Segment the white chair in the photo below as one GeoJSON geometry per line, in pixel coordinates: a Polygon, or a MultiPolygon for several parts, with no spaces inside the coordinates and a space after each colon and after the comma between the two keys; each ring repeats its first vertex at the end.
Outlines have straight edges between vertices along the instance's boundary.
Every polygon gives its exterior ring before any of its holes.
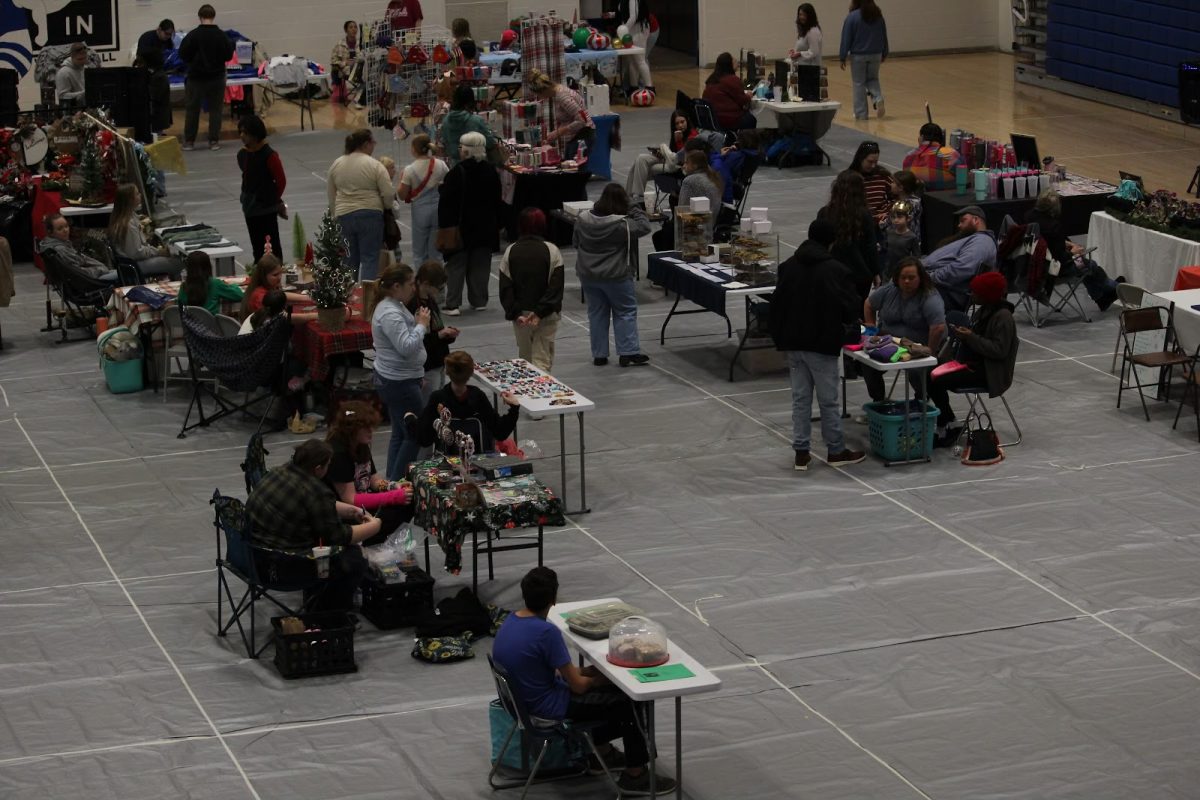
{"type": "Polygon", "coordinates": [[[218,333],[227,338],[239,335],[241,328],[241,323],[234,318],[223,314],[219,314],[214,317],[218,333]]]}
{"type": "Polygon", "coordinates": [[[1189,393],[1191,394],[1197,426],[1197,435],[1200,440],[1200,387],[1197,383],[1196,367],[1200,356],[1200,313],[1185,307],[1173,305],[1171,315],[1176,346],[1180,352],[1189,357],[1189,361],[1181,365],[1185,381],[1185,390],[1173,426],[1176,430],[1184,406],[1188,401],[1189,393]]]}
{"type": "MultiPolygon", "coordinates": [[[[178,305],[173,304],[165,307],[162,312],[163,332],[163,353],[162,388],[163,402],[166,403],[166,391],[168,382],[172,380],[190,382],[191,379],[183,362],[189,356],[183,340],[183,328],[181,318],[182,311],[178,305]],[[175,361],[176,372],[171,372],[171,360],[175,361]]],[[[215,318],[208,310],[200,306],[187,306],[187,312],[192,318],[202,322],[210,329],[217,333],[221,333],[215,318]]]]}

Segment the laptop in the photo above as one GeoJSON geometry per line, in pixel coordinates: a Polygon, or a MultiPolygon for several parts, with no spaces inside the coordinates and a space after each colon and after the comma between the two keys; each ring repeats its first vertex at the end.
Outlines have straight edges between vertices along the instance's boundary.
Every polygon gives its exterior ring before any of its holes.
{"type": "Polygon", "coordinates": [[[1042,163],[1039,155],[1035,136],[1017,133],[1011,133],[1010,135],[1018,166],[1023,165],[1033,169],[1042,169],[1042,163]]]}
{"type": "Polygon", "coordinates": [[[1140,191],[1141,191],[1144,196],[1146,193],[1142,177],[1134,174],[1123,171],[1119,171],[1120,181],[1129,180],[1134,181],[1140,191]]]}

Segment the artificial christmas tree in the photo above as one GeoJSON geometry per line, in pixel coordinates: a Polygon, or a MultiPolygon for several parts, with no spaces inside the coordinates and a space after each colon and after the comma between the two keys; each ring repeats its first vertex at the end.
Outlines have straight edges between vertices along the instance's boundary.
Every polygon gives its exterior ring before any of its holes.
{"type": "Polygon", "coordinates": [[[80,158],[79,169],[82,184],[81,201],[88,204],[101,204],[104,185],[103,165],[100,154],[99,144],[94,132],[86,136],[80,158]]]}
{"type": "Polygon", "coordinates": [[[345,304],[356,282],[356,273],[342,265],[347,246],[339,224],[325,211],[315,241],[314,252],[313,285],[309,292],[318,310],[319,323],[327,330],[341,330],[345,321],[345,304]]]}

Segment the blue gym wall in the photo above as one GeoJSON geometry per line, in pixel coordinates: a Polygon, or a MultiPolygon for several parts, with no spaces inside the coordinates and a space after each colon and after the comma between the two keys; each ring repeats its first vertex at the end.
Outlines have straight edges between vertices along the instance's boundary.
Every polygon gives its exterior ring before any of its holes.
{"type": "Polygon", "coordinates": [[[1077,83],[1173,107],[1178,106],[1178,63],[1185,60],[1200,59],[1200,2],[1196,0],[1051,0],[1048,9],[1047,38],[1045,67],[1048,74],[1077,83]]]}

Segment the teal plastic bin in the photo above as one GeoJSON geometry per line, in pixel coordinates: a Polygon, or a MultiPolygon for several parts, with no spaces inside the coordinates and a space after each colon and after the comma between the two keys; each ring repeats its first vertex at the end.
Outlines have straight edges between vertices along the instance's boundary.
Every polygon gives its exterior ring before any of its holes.
{"type": "MultiPolygon", "coordinates": [[[[134,335],[124,326],[116,326],[102,333],[97,339],[97,346],[101,368],[110,391],[114,393],[126,393],[139,392],[144,389],[144,358],[139,341],[135,344],[128,338],[134,335]],[[112,360],[104,353],[109,339],[122,333],[121,338],[127,340],[121,346],[131,347],[134,355],[123,361],[112,360]]],[[[125,349],[121,355],[131,354],[130,349],[125,349]]]]}
{"type": "Polygon", "coordinates": [[[863,407],[869,421],[869,435],[872,452],[886,461],[891,462],[925,458],[931,455],[936,429],[937,408],[930,404],[923,404],[918,400],[910,400],[908,404],[909,434],[905,435],[905,404],[901,401],[887,401],[866,403],[863,407]],[[924,408],[926,427],[924,442],[921,441],[922,408],[924,408]]]}

